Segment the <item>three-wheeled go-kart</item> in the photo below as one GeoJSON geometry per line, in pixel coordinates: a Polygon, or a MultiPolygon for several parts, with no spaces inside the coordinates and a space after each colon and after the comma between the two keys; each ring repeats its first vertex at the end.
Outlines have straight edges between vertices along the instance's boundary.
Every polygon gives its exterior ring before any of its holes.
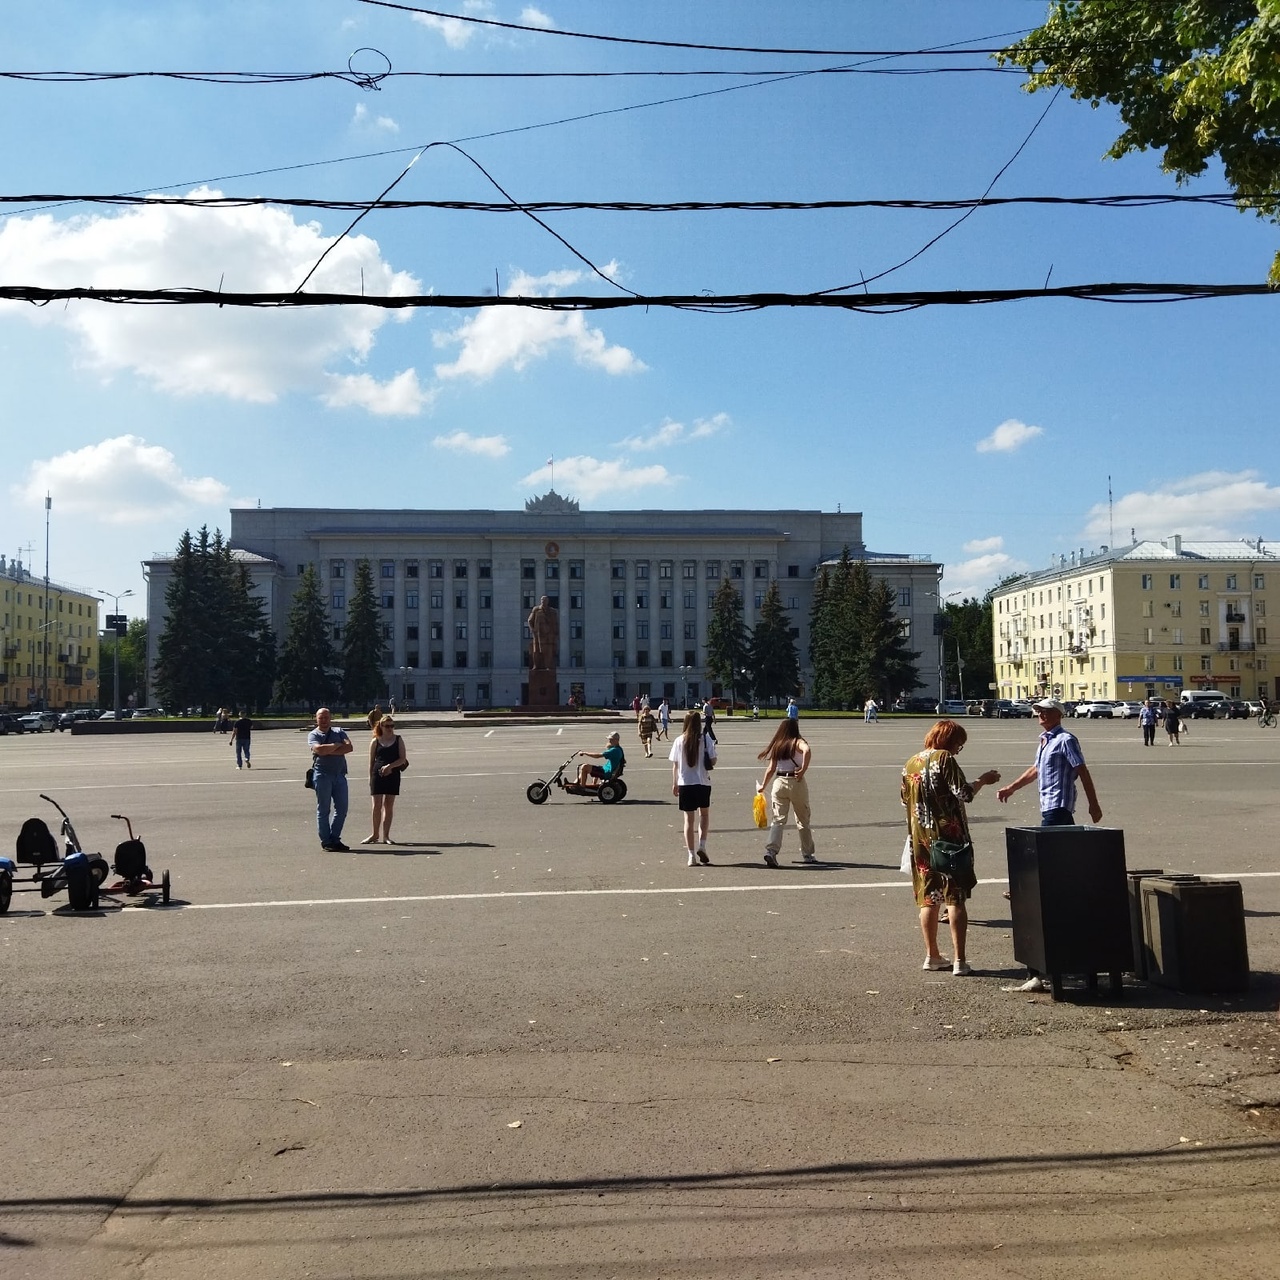
{"type": "Polygon", "coordinates": [[[568,794],[599,799],[604,804],[613,804],[623,799],[627,792],[627,785],[621,776],[625,765],[603,780],[592,780],[584,785],[578,782],[575,774],[566,779],[565,771],[582,752],[575,752],[559,768],[549,781],[537,780],[526,788],[526,798],[536,806],[546,802],[554,785],[568,794]]]}
{"type": "MultiPolygon", "coordinates": [[[[117,845],[111,866],[99,853],[85,853],[69,817],[56,801],[42,793],[41,798],[57,808],[62,817],[61,833],[66,849],[59,859],[57,842],[43,819],[32,818],[24,822],[16,842],[17,861],[34,866],[32,882],[39,884],[42,898],[47,898],[66,889],[70,907],[75,911],[95,910],[101,895],[146,895],[158,889],[163,903],[170,902],[170,873],[165,870],[159,885],[155,884],[152,870],[147,866],[145,844],[134,836],[129,818],[113,813],[113,818],[126,822],[130,838],[117,845]],[[113,884],[105,884],[111,870],[120,878],[113,884]]],[[[14,866],[8,858],[0,860],[0,889],[0,913],[8,909],[14,874],[2,865],[14,866]]]]}

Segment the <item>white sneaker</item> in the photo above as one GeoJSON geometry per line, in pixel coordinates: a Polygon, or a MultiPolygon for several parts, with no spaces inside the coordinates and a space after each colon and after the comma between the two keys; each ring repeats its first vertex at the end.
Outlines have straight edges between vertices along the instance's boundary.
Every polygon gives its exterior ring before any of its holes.
{"type": "Polygon", "coordinates": [[[950,967],[952,963],[949,959],[940,956],[936,959],[932,959],[926,958],[921,968],[926,971],[942,971],[950,967]]]}
{"type": "Polygon", "coordinates": [[[970,976],[973,971],[971,967],[967,962],[961,961],[956,961],[953,966],[952,970],[953,976],[970,976]]]}
{"type": "Polygon", "coordinates": [[[1048,992],[1051,988],[1040,976],[1035,976],[1021,984],[1008,989],[1014,992],[1026,992],[1030,993],[1041,992],[1048,992]]]}
{"type": "Polygon", "coordinates": [[[690,867],[697,865],[697,860],[693,852],[688,852],[688,861],[687,865],[690,867]]]}

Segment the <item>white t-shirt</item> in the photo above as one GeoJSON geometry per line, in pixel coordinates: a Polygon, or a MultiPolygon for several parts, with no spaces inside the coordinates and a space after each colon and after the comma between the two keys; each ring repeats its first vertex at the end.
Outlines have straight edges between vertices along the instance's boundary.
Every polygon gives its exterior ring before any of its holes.
{"type": "Polygon", "coordinates": [[[717,757],[715,740],[704,736],[696,765],[689,766],[685,758],[683,734],[673,742],[668,759],[678,765],[676,786],[710,785],[710,777],[704,765],[704,756],[714,761],[717,757]]]}

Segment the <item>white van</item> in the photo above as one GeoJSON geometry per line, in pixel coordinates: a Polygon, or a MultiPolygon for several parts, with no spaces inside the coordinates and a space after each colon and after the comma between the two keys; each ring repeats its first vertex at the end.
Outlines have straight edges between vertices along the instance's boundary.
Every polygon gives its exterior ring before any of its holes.
{"type": "Polygon", "coordinates": [[[1194,711],[1199,714],[1218,715],[1220,708],[1220,704],[1225,704],[1228,700],[1222,692],[1215,690],[1183,690],[1180,696],[1180,706],[1185,709],[1194,711]]]}

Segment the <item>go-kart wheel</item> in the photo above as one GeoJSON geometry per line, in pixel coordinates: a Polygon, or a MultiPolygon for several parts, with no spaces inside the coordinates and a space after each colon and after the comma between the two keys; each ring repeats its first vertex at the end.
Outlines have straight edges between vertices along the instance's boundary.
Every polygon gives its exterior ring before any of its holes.
{"type": "Polygon", "coordinates": [[[526,798],[535,805],[540,805],[546,802],[549,797],[549,783],[538,781],[529,785],[526,791],[526,798]]]}
{"type": "Polygon", "coordinates": [[[7,873],[0,873],[0,916],[8,912],[12,895],[12,876],[7,873]]]}
{"type": "Polygon", "coordinates": [[[94,882],[94,889],[104,883],[109,873],[109,867],[105,859],[98,857],[91,857],[89,861],[89,870],[94,882]]]}
{"type": "Polygon", "coordinates": [[[93,900],[96,895],[96,887],[87,866],[83,865],[68,867],[66,874],[66,883],[69,905],[73,911],[86,911],[92,909],[93,900]]]}
{"type": "Polygon", "coordinates": [[[618,781],[603,781],[598,790],[599,798],[603,804],[614,804],[621,798],[618,781]]]}
{"type": "Polygon", "coordinates": [[[162,874],[161,889],[162,903],[167,905],[170,901],[171,891],[170,873],[167,868],[162,874]]]}
{"type": "Polygon", "coordinates": [[[619,801],[624,800],[628,790],[626,782],[622,779],[618,779],[615,783],[617,790],[617,798],[619,801]]]}

